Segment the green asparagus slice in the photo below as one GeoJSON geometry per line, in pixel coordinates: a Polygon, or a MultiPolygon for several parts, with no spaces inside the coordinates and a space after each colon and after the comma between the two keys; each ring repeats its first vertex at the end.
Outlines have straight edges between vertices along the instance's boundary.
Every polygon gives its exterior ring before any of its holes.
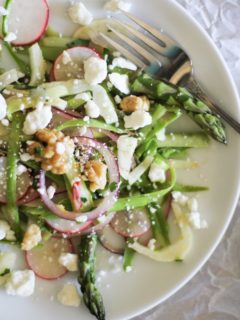
{"type": "Polygon", "coordinates": [[[165,147],[172,148],[204,148],[209,146],[209,140],[208,135],[202,132],[197,132],[199,133],[183,133],[167,134],[165,135],[165,139],[162,141],[157,141],[159,149],[160,148],[167,148],[165,147]]]}
{"type": "Polygon", "coordinates": [[[80,284],[82,293],[83,293],[83,298],[86,305],[92,314],[99,320],[105,320],[105,311],[101,295],[96,287],[95,282],[95,262],[96,256],[97,236],[95,233],[90,235],[81,237],[81,242],[78,248],[79,258],[79,273],[78,280],[80,284]]]}
{"type": "Polygon", "coordinates": [[[162,103],[165,103],[170,106],[174,106],[178,105],[209,135],[216,140],[222,143],[226,144],[227,142],[225,130],[220,118],[208,107],[208,105],[196,97],[189,93],[187,89],[180,87],[178,87],[172,84],[162,80],[156,80],[149,77],[150,76],[142,75],[133,82],[132,86],[132,90],[137,93],[147,93],[151,97],[158,100],[162,103]]]}

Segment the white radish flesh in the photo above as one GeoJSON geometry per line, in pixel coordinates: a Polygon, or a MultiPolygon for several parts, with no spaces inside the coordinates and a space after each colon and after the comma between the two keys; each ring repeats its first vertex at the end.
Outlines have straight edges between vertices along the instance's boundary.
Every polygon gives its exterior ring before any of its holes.
{"type": "Polygon", "coordinates": [[[133,210],[125,211],[121,211],[117,212],[111,222],[111,226],[116,232],[124,237],[128,237],[132,238],[139,237],[144,234],[150,229],[151,225],[151,223],[145,209],[135,209],[133,210]]]}
{"type": "Polygon", "coordinates": [[[83,231],[90,227],[92,223],[92,221],[88,221],[85,223],[81,223],[83,224],[77,223],[77,222],[59,218],[55,218],[57,219],[47,219],[46,222],[51,228],[59,232],[60,233],[67,235],[72,235],[79,234],[83,231]]]}
{"type": "MultiPolygon", "coordinates": [[[[17,176],[17,199],[21,199],[27,192],[32,183],[31,178],[28,172],[23,172],[21,175],[17,176]]],[[[0,157],[0,203],[6,203],[6,186],[7,182],[6,167],[6,158],[4,157],[0,157]]]]}
{"type": "MultiPolygon", "coordinates": [[[[13,32],[16,36],[16,40],[12,41],[12,44],[18,46],[24,46],[32,44],[38,41],[42,37],[46,30],[48,24],[49,16],[49,8],[46,0],[26,0],[22,1],[18,0],[14,0],[10,5],[9,9],[8,24],[8,33],[13,32]]],[[[0,6],[4,6],[5,0],[0,0],[0,6]]],[[[2,21],[0,21],[0,22],[2,26],[2,21]]]]}
{"type": "Polygon", "coordinates": [[[89,58],[92,57],[96,57],[101,58],[99,54],[93,49],[86,47],[81,46],[77,46],[66,50],[57,58],[54,64],[53,71],[54,80],[59,81],[73,79],[83,79],[84,77],[84,73],[83,62],[89,58]]]}
{"type": "Polygon", "coordinates": [[[99,240],[103,246],[104,247],[111,252],[119,254],[123,254],[126,246],[126,241],[124,237],[115,232],[111,226],[110,225],[106,225],[102,230],[98,231],[99,240]]]}
{"type": "Polygon", "coordinates": [[[37,276],[43,279],[49,280],[53,280],[57,279],[61,277],[67,273],[67,269],[58,262],[59,257],[63,253],[72,253],[73,249],[71,241],[68,239],[53,237],[48,240],[44,242],[42,246],[36,247],[30,251],[26,251],[26,260],[28,265],[34,272],[37,276]]]}

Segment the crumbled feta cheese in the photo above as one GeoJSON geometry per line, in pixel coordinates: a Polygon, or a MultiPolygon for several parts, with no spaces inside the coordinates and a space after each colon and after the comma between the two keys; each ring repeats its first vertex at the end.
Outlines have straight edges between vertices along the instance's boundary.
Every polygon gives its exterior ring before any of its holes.
{"type": "Polygon", "coordinates": [[[128,273],[132,271],[132,267],[131,266],[127,266],[126,271],[128,273]]]}
{"type": "Polygon", "coordinates": [[[85,93],[81,93],[75,96],[75,99],[80,100],[86,101],[87,102],[92,99],[92,97],[90,93],[88,92],[83,92],[85,93]]]}
{"type": "Polygon", "coordinates": [[[22,271],[15,271],[11,272],[10,276],[7,281],[5,285],[6,290],[7,294],[12,295],[16,295],[24,297],[32,295],[34,291],[35,285],[35,275],[33,271],[31,270],[24,270],[22,271]]]}
{"type": "Polygon", "coordinates": [[[2,119],[1,122],[3,126],[8,127],[9,125],[9,120],[7,119],[2,119]]]}
{"type": "Polygon", "coordinates": [[[158,141],[165,141],[166,139],[165,128],[161,130],[156,134],[156,136],[158,141]]]}
{"type": "Polygon", "coordinates": [[[14,269],[15,263],[17,258],[15,253],[11,252],[6,252],[0,251],[0,275],[5,272],[8,268],[10,270],[14,269]]]}
{"type": "Polygon", "coordinates": [[[39,129],[43,129],[47,127],[47,126],[50,122],[52,118],[52,113],[51,106],[46,106],[41,102],[40,101],[37,105],[35,110],[27,114],[27,115],[24,122],[23,131],[26,135],[32,135],[36,133],[39,129]]]}
{"type": "Polygon", "coordinates": [[[122,57],[117,57],[119,58],[114,58],[111,65],[109,67],[113,69],[113,68],[118,67],[126,69],[133,70],[133,71],[137,70],[137,66],[135,64],[128,60],[122,57]]]}
{"type": "Polygon", "coordinates": [[[24,165],[20,164],[17,166],[16,175],[19,176],[23,174],[23,173],[27,172],[27,169],[24,165]]]}
{"type": "Polygon", "coordinates": [[[116,88],[121,92],[127,95],[128,93],[129,95],[130,91],[129,79],[128,75],[124,74],[115,73],[111,73],[110,75],[109,73],[109,79],[113,86],[116,88]]]}
{"type": "Polygon", "coordinates": [[[68,9],[68,13],[72,21],[75,23],[83,25],[89,25],[93,20],[93,16],[91,13],[82,2],[79,2],[73,5],[68,9]]]}
{"type": "Polygon", "coordinates": [[[6,236],[10,229],[10,225],[8,224],[9,223],[3,220],[0,220],[0,240],[3,240],[6,236]]]}
{"type": "Polygon", "coordinates": [[[127,12],[131,10],[132,4],[130,2],[121,0],[110,0],[105,4],[104,9],[108,11],[116,11],[120,10],[127,11],[127,12]]]}
{"type": "Polygon", "coordinates": [[[15,33],[11,32],[10,31],[7,35],[7,36],[4,37],[4,41],[7,42],[11,42],[17,39],[17,37],[15,33]]]}
{"type": "Polygon", "coordinates": [[[16,237],[14,231],[13,230],[9,230],[6,235],[5,239],[9,241],[16,241],[16,237]]]}
{"type": "Polygon", "coordinates": [[[97,104],[92,100],[91,100],[87,102],[84,107],[87,115],[91,118],[98,118],[100,115],[100,110],[97,104]]]}
{"type": "Polygon", "coordinates": [[[7,11],[4,7],[0,6],[0,16],[7,16],[9,12],[8,13],[8,9],[7,11]]]}
{"type": "Polygon", "coordinates": [[[127,180],[131,167],[133,159],[133,156],[138,143],[137,139],[126,135],[121,135],[117,141],[118,158],[118,162],[120,174],[123,178],[127,180]]]}
{"type": "Polygon", "coordinates": [[[7,113],[7,104],[5,99],[2,95],[1,93],[0,96],[0,120],[2,120],[6,117],[7,113]]]}
{"type": "Polygon", "coordinates": [[[103,215],[101,216],[96,220],[101,224],[105,222],[107,217],[105,216],[107,215],[103,215]]]}
{"type": "Polygon", "coordinates": [[[68,63],[72,62],[71,56],[69,54],[66,50],[64,51],[63,52],[62,61],[64,65],[68,64],[68,63]]]}
{"type": "Polygon", "coordinates": [[[165,162],[163,162],[160,164],[159,164],[155,162],[153,163],[152,163],[150,168],[148,176],[151,181],[153,182],[157,182],[164,183],[166,180],[166,166],[165,162]]]}
{"type": "Polygon", "coordinates": [[[102,82],[106,79],[107,75],[107,65],[106,61],[100,58],[96,57],[90,57],[90,58],[84,61],[84,77],[87,82],[92,85],[96,85],[102,82]]]}
{"type": "Polygon", "coordinates": [[[118,95],[117,94],[114,98],[115,102],[118,104],[120,104],[122,100],[120,96],[118,95]]]}
{"type": "Polygon", "coordinates": [[[181,193],[182,192],[172,192],[173,200],[172,207],[175,213],[176,212],[181,214],[179,215],[185,214],[185,218],[187,221],[193,228],[198,229],[204,229],[208,227],[206,220],[202,219],[199,211],[198,210],[198,203],[196,199],[194,198],[189,198],[181,193]]]}
{"type": "Polygon", "coordinates": [[[152,122],[152,117],[149,112],[144,111],[140,110],[134,111],[131,115],[127,116],[124,117],[125,127],[126,128],[131,128],[136,130],[144,127],[151,124],[152,122]]]}
{"type": "Polygon", "coordinates": [[[67,270],[73,272],[78,270],[78,256],[76,254],[68,253],[62,253],[59,258],[58,260],[60,264],[67,268],[67,270]]]}
{"type": "Polygon", "coordinates": [[[40,243],[42,239],[41,232],[41,230],[38,225],[34,224],[32,224],[28,226],[23,238],[23,241],[21,245],[22,250],[24,250],[28,251],[32,249],[40,243]]]}
{"type": "Polygon", "coordinates": [[[52,185],[50,185],[47,189],[47,194],[50,200],[51,199],[54,197],[56,191],[56,187],[52,185]]]}
{"type": "Polygon", "coordinates": [[[35,158],[31,155],[27,153],[22,153],[24,154],[20,154],[20,157],[21,161],[26,162],[35,158]]]}
{"type": "Polygon", "coordinates": [[[80,298],[80,297],[76,288],[73,284],[67,283],[69,284],[65,284],[59,293],[58,292],[57,298],[60,303],[66,306],[78,307],[79,306],[81,301],[80,298]]]}
{"type": "Polygon", "coordinates": [[[65,147],[64,143],[60,142],[59,141],[56,145],[56,153],[60,155],[64,154],[65,152],[65,147]]]}

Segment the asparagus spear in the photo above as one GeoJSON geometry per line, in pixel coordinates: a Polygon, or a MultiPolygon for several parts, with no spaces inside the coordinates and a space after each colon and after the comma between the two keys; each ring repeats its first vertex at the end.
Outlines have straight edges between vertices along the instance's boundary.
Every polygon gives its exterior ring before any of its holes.
{"type": "Polygon", "coordinates": [[[146,93],[163,103],[163,102],[170,106],[179,106],[208,134],[218,141],[225,144],[227,143],[224,127],[222,123],[220,118],[208,107],[208,105],[193,95],[184,88],[173,85],[172,84],[162,80],[155,80],[144,74],[134,80],[132,86],[132,90],[137,93],[146,93]]]}
{"type": "Polygon", "coordinates": [[[105,320],[105,311],[101,295],[96,287],[95,282],[95,262],[96,256],[97,236],[95,233],[90,235],[81,237],[81,242],[78,249],[79,251],[79,275],[78,280],[81,286],[81,290],[83,294],[83,298],[86,305],[92,314],[95,315],[98,320],[105,320]]]}

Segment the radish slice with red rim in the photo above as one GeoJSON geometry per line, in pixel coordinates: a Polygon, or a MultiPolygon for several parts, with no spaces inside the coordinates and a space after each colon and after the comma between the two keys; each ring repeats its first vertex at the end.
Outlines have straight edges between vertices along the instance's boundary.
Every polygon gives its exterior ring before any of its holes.
{"type": "Polygon", "coordinates": [[[98,231],[98,233],[99,239],[104,248],[105,248],[112,253],[123,254],[126,246],[126,241],[124,237],[115,232],[113,228],[109,225],[106,225],[102,230],[98,231]]]}
{"type": "Polygon", "coordinates": [[[54,230],[60,233],[67,235],[74,235],[82,233],[83,231],[87,229],[92,225],[92,221],[88,221],[85,223],[81,224],[74,221],[70,221],[65,219],[57,218],[55,219],[48,219],[44,221],[47,223],[48,227],[49,226],[54,230]]]}
{"type": "Polygon", "coordinates": [[[111,222],[111,226],[116,232],[124,237],[128,237],[132,238],[139,237],[144,234],[150,229],[151,225],[148,215],[145,209],[133,209],[135,210],[121,211],[117,212],[111,222]]]}
{"type": "Polygon", "coordinates": [[[87,47],[81,46],[77,46],[72,48],[71,48],[64,51],[63,52],[56,60],[54,64],[53,70],[54,80],[59,81],[73,79],[83,79],[84,77],[84,73],[83,62],[89,58],[92,57],[96,57],[101,58],[101,56],[93,49],[87,47]]]}
{"type": "Polygon", "coordinates": [[[138,238],[138,241],[141,245],[146,246],[147,246],[150,240],[154,238],[152,230],[152,229],[151,227],[148,231],[138,238]]]}
{"type": "MultiPolygon", "coordinates": [[[[12,44],[18,46],[25,46],[30,45],[38,41],[42,37],[46,30],[48,24],[49,16],[49,8],[46,0],[32,0],[16,1],[16,0],[11,2],[9,6],[9,12],[7,24],[8,24],[8,32],[14,33],[16,36],[16,40],[12,41],[12,44]]],[[[5,2],[4,0],[0,0],[0,6],[4,6],[5,2]]],[[[0,23],[2,26],[2,20],[1,18],[0,23]]]]}
{"type": "MultiPolygon", "coordinates": [[[[17,176],[17,199],[21,199],[28,191],[28,190],[32,184],[32,180],[29,173],[27,171],[20,174],[22,175],[17,176]]],[[[6,203],[6,186],[7,182],[6,169],[6,157],[0,157],[0,203],[6,203]]]]}
{"type": "Polygon", "coordinates": [[[63,253],[72,253],[73,249],[71,241],[68,239],[53,237],[48,240],[44,242],[42,246],[36,247],[29,251],[26,251],[25,255],[27,264],[34,272],[37,276],[43,279],[48,280],[54,280],[59,278],[63,276],[67,273],[67,269],[58,262],[59,257],[63,253]]]}

